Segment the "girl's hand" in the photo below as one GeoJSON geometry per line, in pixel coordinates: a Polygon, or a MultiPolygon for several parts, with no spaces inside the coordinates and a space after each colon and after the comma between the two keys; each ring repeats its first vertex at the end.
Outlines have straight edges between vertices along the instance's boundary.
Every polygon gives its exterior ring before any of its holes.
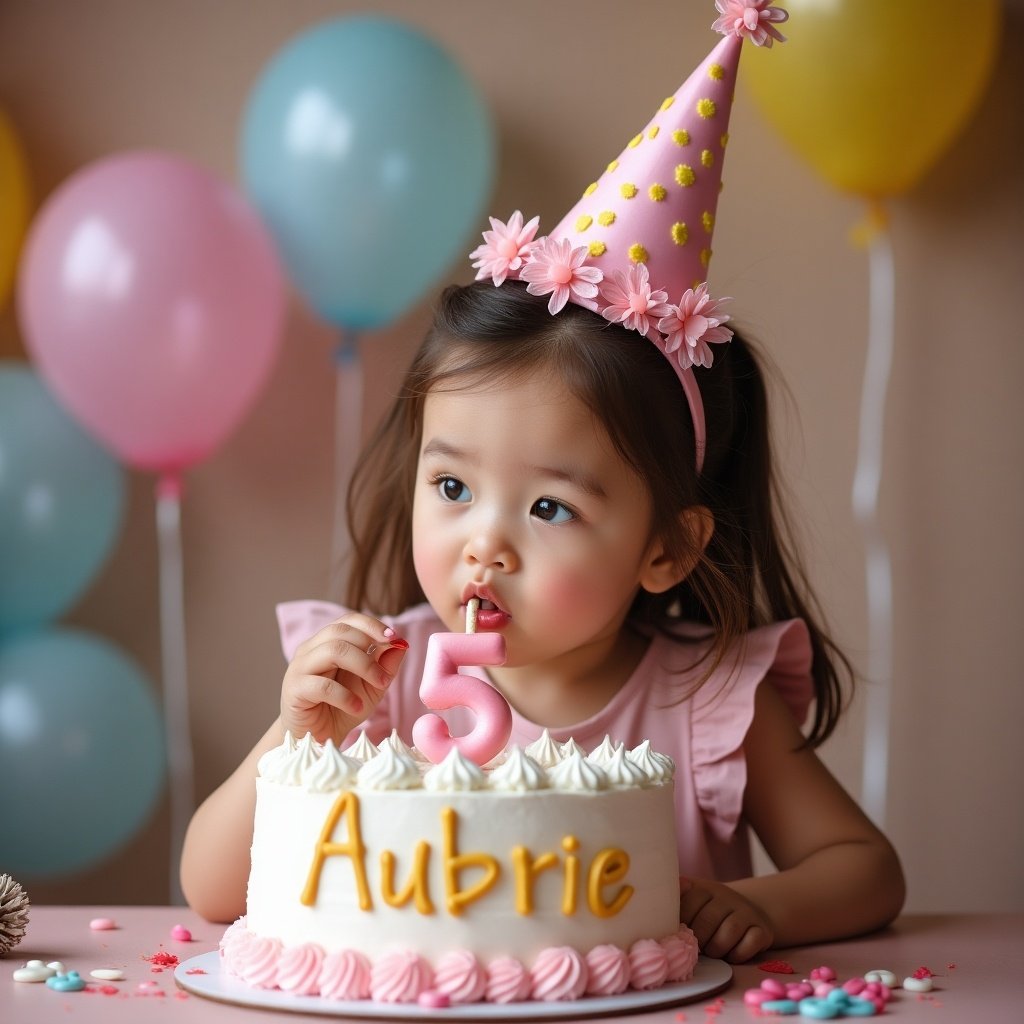
{"type": "Polygon", "coordinates": [[[319,743],[331,738],[338,745],[353,728],[364,722],[386,692],[404,657],[408,644],[378,619],[358,613],[349,613],[322,629],[298,647],[283,679],[280,725],[298,739],[310,731],[319,743]]]}
{"type": "Polygon", "coordinates": [[[731,963],[742,963],[770,947],[774,939],[774,930],[767,916],[753,903],[725,884],[708,880],[690,879],[681,877],[680,920],[694,932],[702,953],[713,958],[725,959],[731,963]]]}

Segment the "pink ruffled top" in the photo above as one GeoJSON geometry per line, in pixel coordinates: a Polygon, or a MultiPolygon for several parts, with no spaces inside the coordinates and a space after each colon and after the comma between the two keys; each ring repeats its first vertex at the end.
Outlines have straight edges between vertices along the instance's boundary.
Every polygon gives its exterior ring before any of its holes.
{"type": "MultiPolygon", "coordinates": [[[[571,736],[589,752],[607,735],[631,748],[648,738],[653,748],[672,757],[676,763],[675,796],[680,874],[726,880],[748,876],[752,871],[748,833],[740,818],[747,771],[742,745],[753,717],[755,691],[765,679],[775,686],[801,725],[813,700],[810,639],[803,620],[788,620],[750,631],[693,697],[683,699],[703,672],[698,660],[709,644],[705,639],[684,643],[656,634],[629,680],[599,713],[574,725],[549,730],[553,739],[562,743],[571,736]]],[[[446,629],[428,605],[420,605],[386,620],[411,646],[397,678],[364,727],[372,740],[378,743],[395,728],[408,743],[414,721],[427,712],[418,695],[428,635],[446,629]]],[[[296,601],[277,606],[283,651],[290,660],[299,644],[346,611],[330,602],[296,601]]],[[[539,737],[543,728],[514,711],[511,742],[525,747],[539,737]]],[[[471,712],[456,709],[444,713],[454,732],[467,732],[472,726],[471,712]]],[[[486,679],[484,669],[468,670],[486,679]]]]}

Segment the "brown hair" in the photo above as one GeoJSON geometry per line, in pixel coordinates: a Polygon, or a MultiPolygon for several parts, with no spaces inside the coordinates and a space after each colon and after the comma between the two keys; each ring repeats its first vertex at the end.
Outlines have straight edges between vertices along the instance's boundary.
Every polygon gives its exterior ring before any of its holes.
{"type": "Polygon", "coordinates": [[[681,562],[691,555],[693,543],[678,514],[687,507],[706,506],[715,518],[712,539],[685,581],[663,594],[639,591],[630,614],[634,623],[678,636],[678,618],[710,626],[714,637],[705,679],[749,629],[787,618],[802,617],[810,630],[816,700],[809,742],[819,745],[833,730],[843,705],[843,682],[852,679],[851,666],[820,625],[821,615],[789,538],[792,534],[779,502],[773,475],[764,377],[751,345],[737,333],[728,345],[716,346],[713,368],[696,370],[705,407],[707,442],[703,472],[696,473],[694,433],[688,405],[671,365],[652,343],[573,304],[552,318],[545,299],[532,296],[517,282],[496,289],[489,281],[443,291],[431,327],[406,374],[400,392],[357,463],[348,494],[348,520],[353,542],[347,604],[391,615],[425,599],[413,569],[411,527],[412,504],[424,398],[432,390],[517,381],[539,368],[553,372],[594,414],[627,464],[634,468],[652,495],[652,531],[681,562]]]}

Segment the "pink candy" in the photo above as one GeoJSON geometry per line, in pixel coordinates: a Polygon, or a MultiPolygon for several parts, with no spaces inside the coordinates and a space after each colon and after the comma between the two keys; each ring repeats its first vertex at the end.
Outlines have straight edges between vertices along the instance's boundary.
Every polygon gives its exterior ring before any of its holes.
{"type": "Polygon", "coordinates": [[[180,924],[176,924],[171,928],[170,935],[173,940],[184,942],[192,942],[192,934],[188,929],[180,924]]]}
{"type": "Polygon", "coordinates": [[[113,930],[117,928],[116,922],[110,918],[94,918],[89,923],[90,929],[98,931],[107,930],[113,930]]]}
{"type": "Polygon", "coordinates": [[[836,973],[830,966],[821,966],[812,969],[810,973],[810,980],[816,981],[832,982],[836,980],[836,973]]]}

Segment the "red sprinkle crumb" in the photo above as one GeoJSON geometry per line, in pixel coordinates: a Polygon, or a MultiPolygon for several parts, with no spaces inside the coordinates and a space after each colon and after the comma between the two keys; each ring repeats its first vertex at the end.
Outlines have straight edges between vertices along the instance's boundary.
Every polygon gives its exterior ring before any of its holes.
{"type": "Polygon", "coordinates": [[[146,961],[161,968],[166,967],[176,967],[179,963],[179,959],[177,955],[162,950],[150,955],[141,957],[146,961]]]}
{"type": "Polygon", "coordinates": [[[921,979],[935,977],[934,973],[926,966],[922,966],[914,971],[913,976],[916,979],[921,979]]]}
{"type": "Polygon", "coordinates": [[[947,965],[947,969],[950,970],[955,970],[958,964],[954,963],[950,963],[948,964],[947,965]]]}
{"type": "Polygon", "coordinates": [[[201,968],[192,968],[184,972],[188,975],[204,975],[208,973],[205,970],[201,968]]]}
{"type": "Polygon", "coordinates": [[[781,960],[770,960],[757,965],[759,970],[770,973],[789,974],[795,974],[795,970],[788,962],[781,960]]]}

